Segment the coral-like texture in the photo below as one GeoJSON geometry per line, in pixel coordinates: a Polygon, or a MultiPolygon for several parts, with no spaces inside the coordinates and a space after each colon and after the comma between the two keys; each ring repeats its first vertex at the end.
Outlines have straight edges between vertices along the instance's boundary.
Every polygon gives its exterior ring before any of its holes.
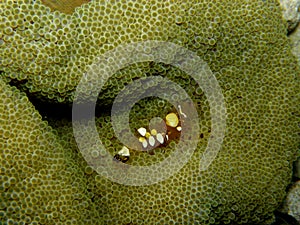
{"type": "MultiPolygon", "coordinates": [[[[147,40],[155,40],[170,41],[184,46],[198,53],[216,71],[224,73],[232,67],[245,71],[256,71],[252,67],[264,67],[267,60],[279,61],[280,57],[276,57],[282,45],[286,42],[285,33],[285,27],[280,20],[280,11],[276,10],[277,4],[258,0],[253,2],[244,1],[232,3],[225,1],[221,3],[209,3],[205,1],[173,2],[141,1],[136,2],[130,1],[126,2],[118,1],[107,2],[93,1],[76,9],[72,15],[66,15],[57,11],[53,12],[39,1],[17,1],[5,0],[1,5],[0,54],[3,59],[0,69],[5,71],[10,78],[17,80],[31,92],[61,102],[72,102],[74,90],[81,77],[87,70],[87,66],[92,63],[95,56],[103,53],[123,43],[147,40]]],[[[103,98],[113,97],[123,85],[119,80],[109,80],[103,98]]],[[[127,83],[142,75],[140,69],[123,77],[123,82],[127,83]]],[[[152,74],[149,66],[145,66],[148,74],[152,74]]],[[[167,69],[161,68],[161,74],[167,69]]]]}
{"type": "MultiPolygon", "coordinates": [[[[16,81],[29,91],[60,102],[72,102],[74,90],[82,75],[93,61],[96,55],[104,53],[120,44],[146,40],[160,40],[176,43],[196,52],[210,67],[222,88],[227,108],[227,122],[226,135],[220,152],[207,171],[199,173],[199,160],[205,148],[211,130],[210,110],[207,98],[193,80],[177,69],[167,65],[150,63],[138,64],[119,72],[109,80],[99,97],[100,103],[109,105],[124,85],[140,77],[160,74],[180,84],[193,99],[198,108],[200,132],[198,147],[191,159],[178,174],[162,182],[150,186],[130,187],[111,182],[92,172],[90,167],[81,168],[77,171],[84,171],[88,180],[88,187],[96,196],[94,201],[101,209],[104,224],[269,224],[273,219],[273,212],[284,198],[285,190],[291,176],[291,166],[296,154],[298,129],[296,115],[300,115],[297,108],[299,84],[297,63],[291,54],[286,36],[286,27],[281,18],[281,12],[277,1],[246,0],[236,1],[151,1],[93,1],[76,9],[72,15],[67,15],[57,12],[52,12],[38,1],[7,1],[1,3],[0,56],[3,60],[0,69],[6,72],[6,76],[16,81]]],[[[164,107],[165,103],[154,99],[138,103],[131,114],[133,128],[144,127],[153,116],[166,115],[170,107],[164,107]]],[[[109,117],[102,116],[98,118],[99,134],[107,148],[113,154],[119,151],[122,146],[117,140],[109,122],[109,117]]],[[[160,161],[170,153],[175,145],[171,144],[164,149],[157,149],[154,155],[133,153],[128,163],[134,165],[149,165],[160,161]]],[[[80,154],[73,141],[70,126],[60,134],[65,149],[72,149],[80,154]]],[[[81,156],[72,155],[74,159],[80,166],[86,166],[81,156]]],[[[99,158],[99,153],[92,150],[91,155],[99,158]]],[[[79,174],[84,177],[82,172],[74,171],[73,175],[79,174]]],[[[85,211],[77,214],[77,216],[86,216],[85,211]]],[[[71,175],[65,175],[67,181],[71,175]]],[[[81,186],[83,192],[87,187],[81,186]]]]}
{"type": "Polygon", "coordinates": [[[34,107],[29,101],[25,94],[13,87],[10,87],[0,80],[0,179],[0,224],[7,224],[101,224],[101,219],[97,208],[91,200],[92,195],[88,194],[86,178],[80,173],[77,165],[69,156],[68,150],[65,151],[59,143],[56,136],[46,122],[42,121],[41,117],[34,107]]]}
{"type": "MultiPolygon", "coordinates": [[[[72,135],[72,128],[70,122],[58,127],[58,131],[65,148],[70,148],[79,154],[74,156],[88,177],[89,182],[88,187],[96,196],[100,196],[97,200],[97,204],[101,207],[101,211],[105,224],[239,224],[270,224],[273,220],[273,212],[285,196],[285,188],[289,182],[291,175],[291,162],[296,151],[296,126],[288,120],[280,117],[279,106],[264,109],[267,113],[262,113],[253,102],[251,109],[240,102],[233,106],[243,118],[231,118],[222,149],[217,158],[206,172],[199,173],[199,160],[206,146],[210,127],[210,119],[207,110],[202,116],[200,121],[201,127],[201,136],[198,147],[190,161],[183,168],[180,172],[165,181],[149,186],[134,187],[121,185],[107,180],[91,170],[91,167],[84,162],[72,135]],[[277,120],[283,121],[285,128],[270,128],[270,124],[278,124],[277,120]],[[279,112],[273,115],[272,110],[279,112]],[[252,132],[250,127],[255,128],[252,132]],[[241,109],[246,106],[246,110],[241,109]],[[283,141],[283,145],[279,144],[283,141]]],[[[162,101],[147,99],[147,101],[141,101],[133,107],[130,119],[133,130],[146,125],[152,117],[165,115],[172,107],[162,108],[162,101]]],[[[111,154],[111,159],[122,148],[122,144],[116,138],[108,116],[102,116],[96,119],[96,123],[99,130],[99,136],[106,148],[111,154]]],[[[127,164],[138,166],[148,166],[162,161],[171,154],[175,143],[171,143],[167,146],[155,149],[154,155],[141,152],[131,151],[130,159],[127,164]]],[[[96,160],[101,160],[102,153],[92,147],[90,154],[96,160]]],[[[89,131],[83,129],[82,134],[89,131]]]]}
{"type": "Polygon", "coordinates": [[[290,189],[286,199],[284,202],[282,211],[292,216],[299,222],[300,222],[300,181],[297,181],[290,189]]]}

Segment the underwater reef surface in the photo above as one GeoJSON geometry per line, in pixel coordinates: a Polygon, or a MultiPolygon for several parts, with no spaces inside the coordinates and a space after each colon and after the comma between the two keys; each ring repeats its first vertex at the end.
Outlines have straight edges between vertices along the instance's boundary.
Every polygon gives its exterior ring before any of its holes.
{"type": "Polygon", "coordinates": [[[1,109],[0,162],[1,173],[0,178],[0,224],[97,224],[100,217],[97,205],[93,202],[86,186],[87,179],[81,171],[79,165],[70,157],[70,153],[60,145],[58,139],[53,130],[46,121],[42,121],[41,115],[29,101],[26,95],[14,87],[11,87],[0,80],[0,111],[1,109]]]}
{"type": "MultiPolygon", "coordinates": [[[[299,141],[299,105],[299,70],[296,59],[291,53],[286,34],[286,27],[277,1],[188,1],[92,1],[77,8],[72,15],[51,10],[39,1],[13,1],[7,0],[0,3],[1,15],[0,44],[1,98],[0,174],[1,184],[0,221],[4,224],[201,224],[271,224],[274,220],[274,211],[285,197],[285,190],[291,179],[292,163],[296,158],[299,141]],[[83,159],[73,137],[71,121],[49,119],[50,128],[22,91],[49,104],[58,103],[69,104],[73,102],[75,90],[82,76],[96,57],[122,44],[148,40],[154,40],[172,42],[193,51],[206,62],[218,81],[225,99],[227,115],[226,131],[221,150],[209,168],[199,174],[199,160],[204,152],[211,133],[211,114],[208,99],[193,79],[176,68],[166,64],[149,62],[132,65],[119,71],[106,83],[99,96],[96,122],[100,137],[112,156],[118,152],[122,146],[115,135],[107,112],[118,93],[127,84],[139,78],[160,75],[177,83],[188,93],[197,107],[200,131],[197,148],[189,162],[175,175],[159,183],[147,186],[126,186],[111,181],[97,174],[83,159]]],[[[157,116],[163,117],[174,109],[166,102],[155,98],[141,101],[133,107],[130,117],[133,130],[147,125],[148,121],[157,116]]],[[[130,159],[126,164],[144,166],[152,165],[165,159],[171,154],[176,143],[158,147],[152,155],[142,152],[132,152],[130,159]]]]}

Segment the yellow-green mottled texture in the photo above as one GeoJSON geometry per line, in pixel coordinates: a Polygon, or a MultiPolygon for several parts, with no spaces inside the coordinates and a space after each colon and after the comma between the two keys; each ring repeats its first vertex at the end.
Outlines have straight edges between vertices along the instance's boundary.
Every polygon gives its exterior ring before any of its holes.
{"type": "Polygon", "coordinates": [[[0,81],[0,179],[0,224],[7,224],[102,224],[100,218],[97,208],[91,200],[93,196],[87,189],[87,179],[80,173],[77,165],[59,143],[56,136],[46,122],[42,121],[41,117],[34,107],[28,100],[27,96],[15,88],[7,85],[1,80],[0,81]]]}
{"type": "MultiPolygon", "coordinates": [[[[0,69],[6,72],[8,77],[16,81],[23,87],[43,98],[50,99],[61,102],[72,102],[74,91],[81,77],[87,70],[87,66],[91,64],[96,55],[104,53],[120,44],[146,40],[158,40],[174,42],[197,52],[199,56],[206,61],[214,72],[221,72],[218,77],[224,86],[227,80],[231,76],[223,73],[232,69],[244,72],[240,76],[251,76],[256,70],[265,69],[275,69],[286,48],[285,26],[281,20],[281,13],[278,9],[277,1],[220,1],[216,2],[204,1],[189,1],[185,3],[178,1],[94,1],[77,8],[72,15],[66,15],[57,11],[53,12],[39,1],[19,0],[21,1],[4,0],[1,4],[0,55],[2,59],[0,69]]],[[[142,76],[141,68],[133,73],[116,75],[116,79],[111,79],[107,84],[100,98],[104,105],[108,99],[113,98],[123,84],[142,76]]],[[[151,66],[145,66],[146,75],[152,75],[151,66]]],[[[161,67],[160,74],[164,73],[166,69],[161,67]]],[[[284,67],[286,62],[281,62],[284,67]]],[[[188,88],[190,84],[185,84],[188,88]]]]}
{"type": "MultiPolygon", "coordinates": [[[[52,13],[37,1],[33,4],[6,1],[2,4],[3,14],[1,26],[1,55],[4,61],[0,68],[12,79],[17,80],[30,91],[58,101],[67,102],[72,101],[72,94],[81,76],[97,54],[105,52],[121,43],[125,43],[151,39],[169,41],[182,45],[194,51],[209,64],[221,87],[224,95],[227,109],[227,122],[226,135],[221,150],[208,170],[199,174],[199,159],[205,149],[211,128],[209,104],[201,89],[183,73],[170,66],[150,63],[145,63],[141,66],[136,65],[121,71],[108,81],[100,96],[100,104],[109,104],[123,86],[135,79],[147,75],[162,74],[181,85],[193,99],[198,108],[201,135],[198,146],[192,158],[178,174],[158,184],[140,187],[129,187],[110,182],[92,172],[80,156],[73,155],[74,160],[81,165],[80,171],[85,171],[88,181],[88,187],[97,197],[96,203],[103,215],[102,223],[109,224],[218,224],[269,224],[274,219],[273,212],[285,196],[285,189],[291,179],[291,166],[296,154],[299,128],[297,124],[299,113],[299,68],[289,49],[286,34],[286,30],[277,1],[229,1],[189,1],[189,3],[160,1],[93,1],[76,9],[75,13],[67,16],[60,13],[52,13]],[[20,26],[12,21],[15,16],[20,26]]],[[[134,127],[143,126],[157,113],[164,113],[159,104],[154,100],[140,103],[131,114],[134,127]]],[[[99,135],[113,156],[123,145],[117,141],[109,122],[109,117],[103,115],[97,119],[99,127],[99,135]]],[[[161,160],[170,152],[170,145],[163,155],[159,148],[154,156],[134,153],[128,163],[134,165],[148,165],[161,160]]],[[[71,128],[69,124],[68,132],[61,133],[65,148],[81,154],[72,139],[71,128]]],[[[91,149],[91,154],[98,158],[99,154],[91,149]]]]}
{"type": "MultiPolygon", "coordinates": [[[[293,112],[288,104],[283,103],[285,110],[277,104],[266,105],[263,113],[257,106],[259,101],[266,101],[271,102],[271,100],[253,98],[242,96],[252,102],[248,107],[243,100],[236,100],[240,103],[233,106],[228,112],[237,114],[229,122],[226,132],[226,136],[222,148],[217,157],[207,171],[199,173],[199,160],[205,149],[210,128],[210,118],[208,109],[204,109],[200,114],[201,136],[197,149],[189,162],[185,165],[181,171],[170,178],[154,185],[137,187],[121,185],[110,181],[98,175],[87,165],[75,143],[70,122],[53,122],[63,143],[64,148],[71,149],[76,153],[72,157],[77,160],[88,179],[88,187],[97,197],[96,203],[101,208],[104,224],[202,224],[269,224],[274,220],[273,213],[285,196],[285,189],[291,178],[291,162],[295,157],[297,146],[297,128],[294,119],[291,115],[287,116],[286,110],[293,112]],[[277,127],[270,127],[274,123],[277,127]]],[[[133,107],[130,115],[131,129],[146,126],[148,121],[155,116],[164,116],[171,108],[160,108],[162,104],[160,100],[141,101],[133,107]]],[[[122,144],[116,138],[110,122],[110,116],[101,116],[95,119],[99,133],[99,137],[106,148],[111,154],[111,159],[122,148],[122,144]]],[[[126,163],[131,165],[148,166],[163,160],[171,153],[175,143],[165,147],[155,149],[155,155],[131,151],[130,160],[126,163]]],[[[96,160],[101,160],[101,153],[95,147],[90,149],[90,155],[96,160]]],[[[90,143],[97,140],[85,140],[90,143]]],[[[82,129],[83,134],[88,131],[82,129]]]]}

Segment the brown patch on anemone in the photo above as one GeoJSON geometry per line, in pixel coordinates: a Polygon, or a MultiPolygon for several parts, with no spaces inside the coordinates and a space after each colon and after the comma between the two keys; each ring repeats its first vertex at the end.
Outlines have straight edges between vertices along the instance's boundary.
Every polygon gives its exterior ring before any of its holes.
{"type": "Polygon", "coordinates": [[[73,13],[75,8],[81,6],[82,4],[90,2],[92,0],[42,0],[43,4],[44,4],[49,7],[53,10],[56,10],[67,14],[71,14],[73,13]]]}

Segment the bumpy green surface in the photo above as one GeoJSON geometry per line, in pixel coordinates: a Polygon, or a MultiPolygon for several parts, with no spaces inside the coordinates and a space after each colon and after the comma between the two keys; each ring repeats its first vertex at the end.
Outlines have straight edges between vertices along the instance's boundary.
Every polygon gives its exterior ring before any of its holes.
{"type": "MultiPolygon", "coordinates": [[[[0,54],[3,59],[0,69],[5,71],[10,78],[17,80],[31,92],[49,99],[53,99],[60,102],[71,102],[73,98],[73,92],[79,80],[93,61],[94,57],[111,49],[122,43],[134,42],[152,39],[175,42],[195,51],[208,62],[213,70],[221,72],[220,77],[232,66],[244,71],[254,71],[253,66],[263,68],[267,60],[271,60],[266,54],[272,56],[277,63],[280,58],[276,56],[286,41],[285,36],[285,27],[280,20],[281,16],[276,3],[265,3],[259,0],[252,2],[233,2],[209,3],[205,1],[190,1],[186,3],[148,1],[128,2],[108,2],[94,1],[79,8],[71,15],[51,11],[39,1],[5,1],[1,2],[0,54]]],[[[123,85],[116,85],[116,81],[111,80],[107,85],[103,98],[114,97],[113,87],[120,89],[123,85]]],[[[126,83],[141,75],[140,69],[126,76],[122,76],[126,83]]],[[[149,66],[147,70],[150,75],[149,66]]]]}
{"type": "MultiPolygon", "coordinates": [[[[37,1],[33,4],[9,1],[0,4],[3,15],[0,32],[0,55],[4,57],[0,68],[11,78],[18,80],[30,91],[61,102],[68,102],[72,100],[72,93],[81,76],[97,54],[103,53],[121,43],[153,39],[174,42],[197,52],[199,56],[207,62],[218,80],[224,95],[228,112],[226,135],[220,152],[210,168],[199,175],[198,166],[200,155],[204,151],[210,131],[210,114],[207,100],[194,81],[170,66],[148,64],[123,70],[110,80],[100,96],[101,104],[109,104],[124,84],[144,75],[162,74],[184,87],[198,106],[200,120],[201,136],[197,149],[191,160],[178,174],[156,185],[137,187],[129,187],[110,182],[92,172],[88,166],[85,170],[89,189],[97,196],[93,199],[103,217],[101,222],[108,224],[269,224],[273,219],[273,211],[284,198],[285,190],[291,176],[291,163],[296,154],[298,129],[295,115],[299,115],[297,92],[299,90],[298,67],[288,48],[285,26],[281,20],[281,12],[276,1],[224,1],[195,1],[173,3],[156,1],[125,1],[105,3],[94,1],[77,9],[75,13],[67,16],[57,12],[52,13],[37,1]]],[[[141,104],[135,109],[139,115],[131,114],[134,128],[143,125],[158,112],[164,113],[154,100],[141,104]]],[[[98,119],[100,136],[110,151],[116,153],[122,146],[115,138],[107,117],[103,116],[98,119]]],[[[128,164],[148,165],[161,160],[168,155],[168,146],[165,156],[159,148],[154,156],[143,154],[133,154],[128,164]]],[[[79,153],[72,139],[70,125],[66,125],[61,134],[66,149],[72,149],[79,153]]],[[[86,166],[81,156],[73,155],[74,160],[81,166],[86,166]]]]}
{"type": "Polygon", "coordinates": [[[34,107],[28,100],[25,94],[21,93],[15,88],[10,87],[0,80],[0,163],[0,224],[102,224],[97,206],[91,200],[92,196],[87,189],[87,180],[80,171],[67,150],[65,151],[59,143],[56,136],[46,122],[42,121],[41,117],[34,107]]]}

